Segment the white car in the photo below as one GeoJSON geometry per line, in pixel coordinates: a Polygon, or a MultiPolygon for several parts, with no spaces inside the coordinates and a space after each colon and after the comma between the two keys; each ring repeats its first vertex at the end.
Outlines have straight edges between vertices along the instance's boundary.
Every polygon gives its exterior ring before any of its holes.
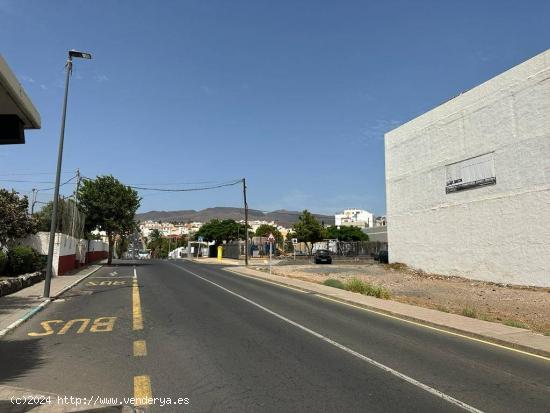
{"type": "Polygon", "coordinates": [[[142,259],[151,259],[151,255],[150,251],[144,250],[140,250],[139,252],[138,250],[137,258],[141,260],[142,259]]]}

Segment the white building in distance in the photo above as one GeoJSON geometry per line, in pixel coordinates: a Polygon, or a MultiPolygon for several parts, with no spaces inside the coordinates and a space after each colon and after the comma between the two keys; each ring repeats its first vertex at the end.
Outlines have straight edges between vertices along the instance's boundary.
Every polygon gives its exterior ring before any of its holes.
{"type": "Polygon", "coordinates": [[[385,134],[385,153],[389,255],[390,262],[401,262],[429,272],[464,276],[469,278],[514,284],[550,286],[550,49],[385,134]]]}
{"type": "Polygon", "coordinates": [[[335,226],[339,227],[342,226],[356,226],[362,228],[369,228],[374,226],[374,215],[366,210],[356,209],[348,209],[339,214],[335,214],[335,226]]]}

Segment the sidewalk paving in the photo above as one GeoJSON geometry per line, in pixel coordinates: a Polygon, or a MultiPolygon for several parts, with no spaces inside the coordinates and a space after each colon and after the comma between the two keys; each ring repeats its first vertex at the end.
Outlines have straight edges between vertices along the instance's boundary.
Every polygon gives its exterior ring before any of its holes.
{"type": "MultiPolygon", "coordinates": [[[[31,286],[18,291],[12,294],[0,297],[0,338],[6,334],[22,322],[29,318],[52,300],[42,297],[45,281],[41,281],[31,286]]],[[[82,269],[74,274],[52,277],[50,287],[50,296],[54,298],[77,283],[84,278],[101,268],[101,264],[94,264],[82,269]]]]}
{"type": "Polygon", "coordinates": [[[550,357],[550,336],[546,336],[528,330],[491,322],[406,304],[390,300],[381,299],[310,282],[297,279],[268,274],[254,269],[234,266],[225,269],[236,274],[250,276],[270,281],[279,284],[287,285],[325,297],[355,305],[404,319],[439,328],[456,333],[543,356],[550,357]]]}

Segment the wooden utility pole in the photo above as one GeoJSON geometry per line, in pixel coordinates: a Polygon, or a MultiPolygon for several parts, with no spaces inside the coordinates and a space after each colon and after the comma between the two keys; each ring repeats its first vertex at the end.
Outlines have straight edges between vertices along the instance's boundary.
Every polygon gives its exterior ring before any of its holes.
{"type": "Polygon", "coordinates": [[[246,192],[246,179],[244,178],[242,179],[243,187],[244,206],[245,218],[245,265],[248,266],[248,235],[249,237],[248,230],[248,208],[246,192]]]}

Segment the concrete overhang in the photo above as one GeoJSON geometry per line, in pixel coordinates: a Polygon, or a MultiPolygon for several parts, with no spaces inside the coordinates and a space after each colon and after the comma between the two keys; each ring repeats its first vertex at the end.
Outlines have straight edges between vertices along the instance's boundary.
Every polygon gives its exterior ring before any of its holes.
{"type": "Polygon", "coordinates": [[[1,55],[0,56],[0,145],[5,144],[25,143],[24,129],[40,129],[41,125],[40,115],[36,109],[13,73],[1,55]]]}

